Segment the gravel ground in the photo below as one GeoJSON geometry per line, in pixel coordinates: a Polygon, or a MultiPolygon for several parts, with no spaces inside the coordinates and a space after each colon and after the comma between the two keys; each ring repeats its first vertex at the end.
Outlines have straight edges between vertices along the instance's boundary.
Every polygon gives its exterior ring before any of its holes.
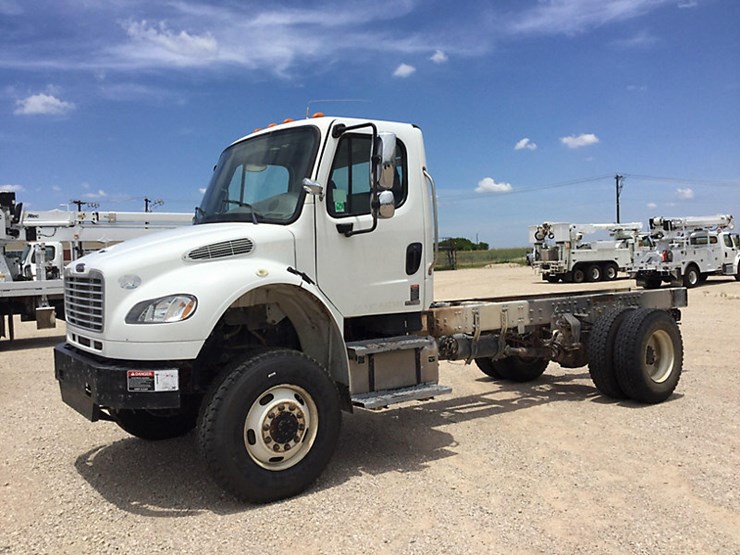
{"type": "MultiPolygon", "coordinates": [[[[338,451],[317,483],[302,496],[262,507],[237,503],[213,484],[195,453],[193,436],[156,443],[136,440],[109,423],[90,424],[62,403],[53,375],[52,346],[63,339],[63,329],[36,331],[31,324],[17,324],[18,340],[0,343],[0,408],[4,423],[0,430],[0,553],[263,553],[286,552],[354,554],[557,553],[740,554],[740,388],[736,379],[740,349],[737,318],[740,313],[740,282],[715,278],[690,293],[690,305],[683,313],[685,370],[674,397],[657,407],[610,401],[597,394],[585,368],[565,371],[553,363],[539,381],[520,385],[495,383],[475,368],[461,363],[442,363],[442,382],[453,387],[452,395],[379,412],[360,411],[344,417],[338,451]]],[[[542,291],[565,291],[578,286],[540,282],[527,268],[497,267],[489,269],[438,273],[436,298],[480,297],[542,291]]],[[[620,279],[619,288],[634,283],[620,279]]]]}

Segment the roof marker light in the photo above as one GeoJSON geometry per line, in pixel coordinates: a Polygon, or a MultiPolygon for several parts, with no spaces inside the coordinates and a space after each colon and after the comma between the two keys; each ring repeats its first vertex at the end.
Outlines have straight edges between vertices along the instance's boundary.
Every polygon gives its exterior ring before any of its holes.
{"type": "Polygon", "coordinates": [[[322,112],[317,112],[312,115],[312,118],[318,118],[325,117],[324,113],[322,112]]]}

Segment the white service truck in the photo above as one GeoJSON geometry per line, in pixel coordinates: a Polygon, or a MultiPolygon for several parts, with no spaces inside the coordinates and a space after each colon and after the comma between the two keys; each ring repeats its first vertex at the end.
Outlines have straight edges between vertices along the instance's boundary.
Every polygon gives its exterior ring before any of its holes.
{"type": "Polygon", "coordinates": [[[0,335],[14,339],[14,316],[19,315],[22,321],[36,321],[38,328],[54,327],[57,315],[62,318],[64,303],[63,272],[65,264],[87,253],[124,240],[152,232],[192,223],[192,214],[172,213],[81,211],[25,211],[22,203],[16,203],[14,192],[0,192],[0,335]]]}
{"type": "Polygon", "coordinates": [[[538,379],[551,361],[573,368],[588,365],[596,385],[604,395],[647,403],[661,403],[673,393],[682,370],[683,346],[677,320],[688,299],[684,288],[649,291],[608,291],[443,301],[432,300],[437,226],[435,183],[427,169],[421,129],[411,124],[318,116],[258,130],[232,144],[221,155],[192,226],[135,239],[83,257],[65,268],[66,342],[55,346],[55,372],[63,401],[91,421],[111,420],[133,435],[150,441],[180,436],[195,428],[198,446],[215,481],[240,499],[263,503],[300,493],[319,476],[333,453],[340,431],[341,411],[382,408],[396,403],[428,399],[451,390],[439,383],[439,360],[474,361],[484,373],[495,379],[523,382],[538,379]]]}
{"type": "Polygon", "coordinates": [[[632,264],[634,255],[639,246],[639,237],[642,227],[642,223],[611,223],[579,224],[559,222],[547,222],[529,227],[529,241],[533,246],[532,267],[541,274],[543,280],[553,283],[560,281],[578,283],[616,280],[619,271],[628,271],[632,264]],[[600,232],[608,233],[609,239],[584,240],[584,236],[600,232]]]}
{"type": "Polygon", "coordinates": [[[662,217],[651,218],[649,222],[650,236],[656,247],[642,253],[637,257],[630,271],[630,276],[636,279],[638,285],[650,289],[659,288],[663,282],[691,288],[706,280],[710,275],[727,276],[740,280],[740,237],[737,232],[731,232],[734,228],[734,220],[732,215],[715,215],[711,216],[666,218],[662,217]]]}

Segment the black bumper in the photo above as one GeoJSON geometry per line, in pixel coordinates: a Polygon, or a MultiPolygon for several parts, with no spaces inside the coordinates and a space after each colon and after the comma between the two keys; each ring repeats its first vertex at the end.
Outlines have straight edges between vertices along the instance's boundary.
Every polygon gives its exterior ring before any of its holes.
{"type": "Polygon", "coordinates": [[[179,388],[179,368],[172,366],[140,366],[112,361],[102,362],[65,344],[60,344],[54,347],[55,376],[59,383],[63,401],[90,421],[101,420],[101,408],[118,409],[175,409],[181,407],[181,392],[179,388]],[[163,373],[168,377],[167,390],[154,390],[154,375],[163,373]]]}

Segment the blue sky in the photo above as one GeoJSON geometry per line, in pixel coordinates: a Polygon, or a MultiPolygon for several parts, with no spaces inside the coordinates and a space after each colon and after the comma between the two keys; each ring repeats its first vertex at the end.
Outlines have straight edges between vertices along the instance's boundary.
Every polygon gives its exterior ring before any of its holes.
{"type": "Polygon", "coordinates": [[[17,199],[38,210],[66,207],[71,199],[98,203],[102,210],[143,210],[145,197],[164,200],[158,211],[193,211],[221,150],[232,141],[266,124],[311,112],[412,122],[424,130],[428,162],[439,188],[441,236],[463,236],[499,247],[527,244],[527,225],[545,221],[606,222],[615,220],[615,173],[626,175],[621,198],[621,221],[645,221],[650,217],[740,213],[740,3],[736,0],[493,0],[482,2],[419,0],[270,1],[0,0],[0,189],[17,191],[17,199]]]}

